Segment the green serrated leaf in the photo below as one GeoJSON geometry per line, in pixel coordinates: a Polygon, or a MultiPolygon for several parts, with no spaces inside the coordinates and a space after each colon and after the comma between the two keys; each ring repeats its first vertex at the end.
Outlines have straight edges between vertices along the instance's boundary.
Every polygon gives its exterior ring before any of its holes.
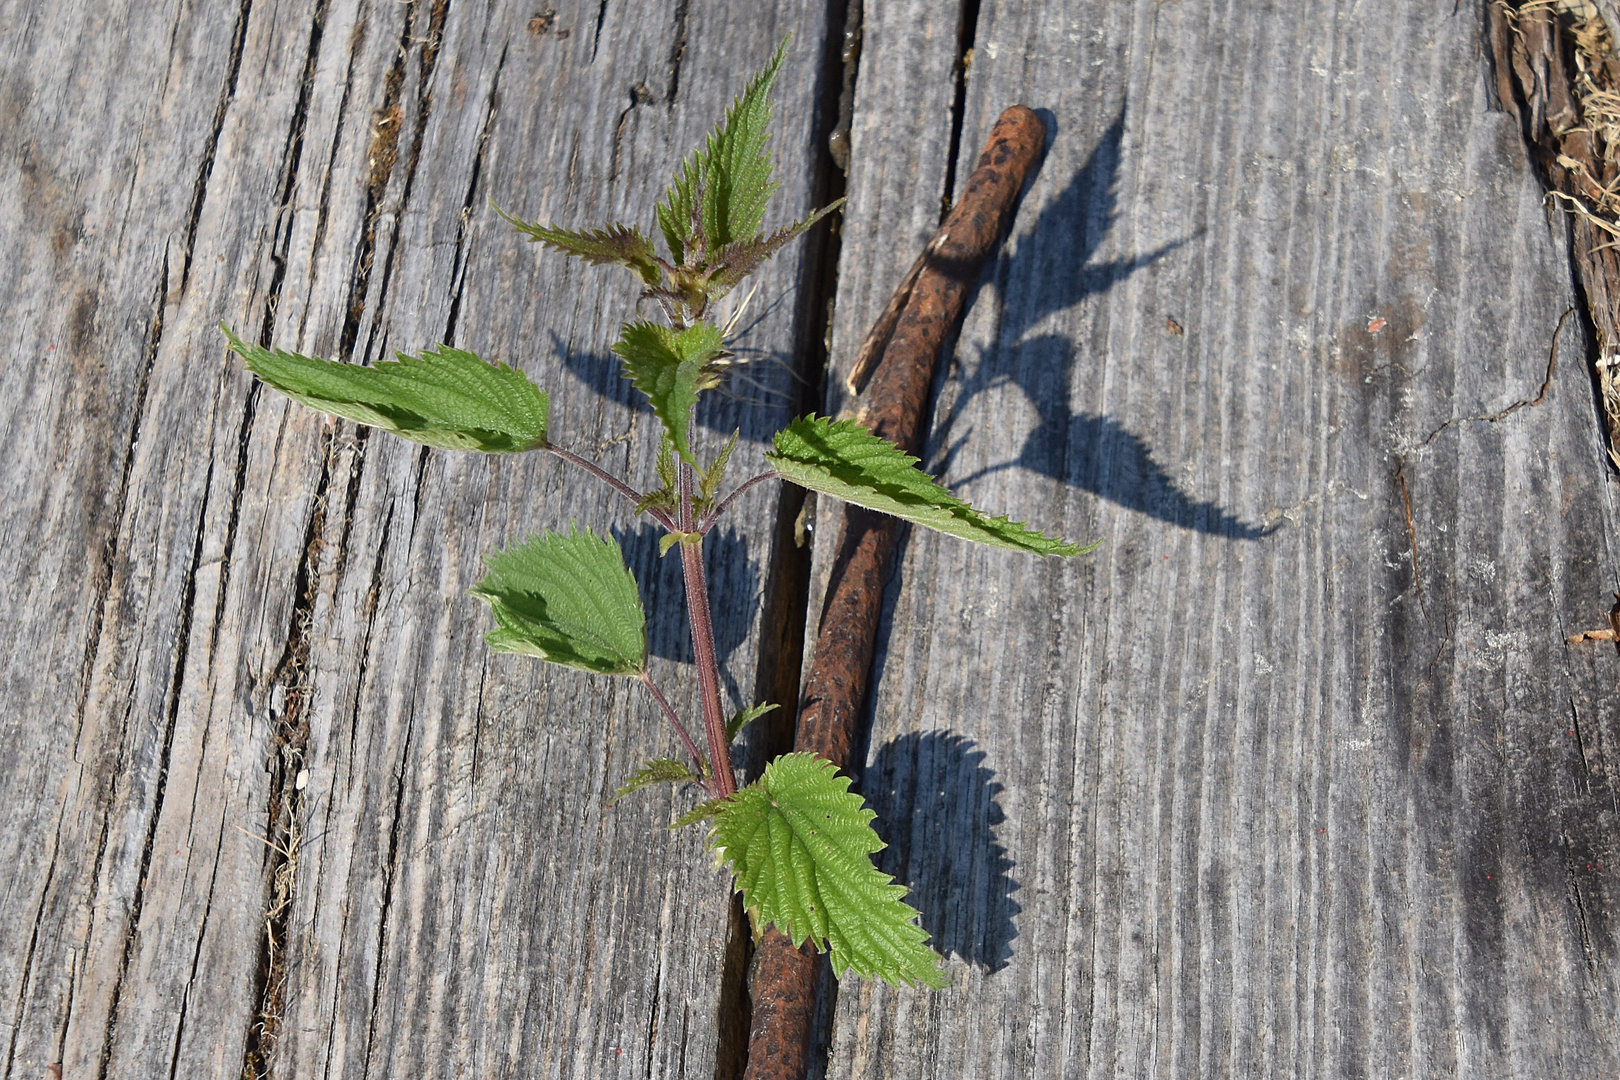
{"type": "Polygon", "coordinates": [[[702,470],[698,504],[700,509],[706,509],[713,504],[720,485],[723,481],[726,468],[740,436],[740,429],[736,429],[709,469],[702,470]]]}
{"type": "Polygon", "coordinates": [[[799,945],[809,938],[820,951],[830,951],[835,976],[850,970],[894,984],[917,983],[940,988],[948,983],[936,953],[925,944],[929,936],[917,923],[917,912],[902,900],[907,890],[874,867],[869,856],[885,846],[869,824],[876,816],[848,791],[850,779],[839,775],[831,762],[808,753],[791,753],[771,761],[761,779],[737,792],[717,808],[710,841],[720,859],[731,867],[757,934],[773,923],[799,945]]]}
{"type": "Polygon", "coordinates": [[[781,476],[801,486],[955,536],[995,546],[1044,555],[1074,556],[1095,549],[1095,543],[1085,548],[1043,534],[1005,517],[992,518],[952,495],[915,466],[918,460],[851,420],[836,422],[810,415],[796,420],[775,436],[774,451],[765,457],[781,476]]]}
{"type": "Polygon", "coordinates": [[[537,242],[594,265],[621,265],[635,271],[648,287],[659,287],[663,280],[663,272],[651,240],[634,227],[615,223],[604,229],[571,230],[524,221],[500,209],[492,200],[491,205],[498,215],[533,242],[537,242]]]}
{"type": "Polygon", "coordinates": [[[660,487],[647,493],[635,506],[638,515],[650,509],[672,512],[678,507],[677,488],[677,477],[674,451],[668,432],[661,432],[656,468],[660,483],[660,487]]]}
{"type": "Polygon", "coordinates": [[[490,604],[498,628],[485,636],[491,648],[528,655],[559,664],[604,674],[639,675],[646,665],[645,618],[635,580],[615,540],[571,527],[569,535],[548,532],[485,559],[490,572],[470,591],[490,604]]]}
{"type": "Polygon", "coordinates": [[[636,503],[635,513],[639,515],[650,510],[658,510],[672,513],[677,507],[677,500],[673,493],[666,489],[651,492],[645,495],[636,503]]]}
{"type": "Polygon", "coordinates": [[[738,710],[726,723],[725,732],[728,743],[734,740],[737,735],[747,724],[760,717],[779,708],[778,704],[770,703],[760,703],[747,708],[738,710]]]}
{"type": "Polygon", "coordinates": [[[674,263],[678,265],[686,265],[686,259],[693,240],[694,209],[699,179],[696,155],[686,161],[662,201],[655,206],[655,214],[674,263]]]}
{"type": "Polygon", "coordinates": [[[670,826],[671,830],[680,829],[699,822],[713,819],[730,804],[730,799],[712,799],[699,804],[680,817],[674,824],[670,826]]]}
{"type": "Polygon", "coordinates": [[[488,364],[472,353],[442,345],[415,358],[400,352],[397,361],[384,361],[372,367],[322,360],[245,343],[222,323],[230,348],[242,357],[246,367],[268,386],[307,406],[365,424],[380,427],[411,440],[441,448],[508,454],[545,446],[549,400],[524,374],[503,364],[488,364]]]}
{"type": "Polygon", "coordinates": [[[670,759],[654,759],[649,761],[615,790],[615,798],[621,798],[647,787],[662,783],[700,782],[701,778],[694,774],[688,766],[678,761],[670,759]]]}
{"type": "Polygon", "coordinates": [[[772,179],[773,162],[766,148],[771,111],[769,95],[786,55],[787,41],[782,42],[769,64],[755,76],[741,96],[734,101],[721,125],[709,136],[705,148],[688,157],[657,211],[658,222],[676,264],[690,265],[730,245],[758,234],[769,197],[778,185],[772,179]]]}
{"type": "Polygon", "coordinates": [[[697,463],[687,443],[691,411],[707,381],[704,367],[723,353],[721,331],[710,323],[699,323],[680,331],[645,321],[625,325],[613,350],[621,359],[632,382],[645,394],[662,423],[676,452],[695,467],[697,463]]]}
{"type": "Polygon", "coordinates": [[[667,491],[673,493],[678,486],[677,473],[674,461],[674,449],[667,432],[662,432],[660,436],[660,446],[656,466],[656,470],[662,486],[667,491]]]}

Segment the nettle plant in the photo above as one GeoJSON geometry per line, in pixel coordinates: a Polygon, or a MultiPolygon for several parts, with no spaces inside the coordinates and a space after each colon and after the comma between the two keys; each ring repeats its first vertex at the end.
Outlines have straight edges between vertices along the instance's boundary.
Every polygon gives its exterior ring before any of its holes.
{"type": "Polygon", "coordinates": [[[439,448],[499,454],[546,451],[606,484],[665,530],[660,551],[680,550],[702,716],[702,745],[649,674],[644,608],[618,543],[587,529],[544,533],[487,558],[488,574],[471,591],[490,605],[496,626],[485,638],[491,647],[591,672],[640,680],[676,732],[687,758],[650,760],[617,790],[619,797],[663,782],[695,786],[708,796],[678,819],[672,829],[708,821],[710,846],[742,892],[756,937],[772,924],[794,940],[830,952],[834,971],[939,988],[948,981],[903,888],[875,868],[870,856],[885,846],[871,824],[875,817],[831,762],[806,752],[787,753],[770,762],[756,781],[738,789],[730,749],[741,728],[776,705],[752,704],[725,715],[702,550],[704,538],[745,490],[775,478],[962,538],[1041,555],[1079,555],[1078,547],[973,509],[916,468],[918,461],[853,421],[806,415],[776,434],[763,471],[720,495],[738,442],[736,433],[705,464],[692,445],[692,415],[701,394],[720,385],[733,355],[711,314],[716,303],[772,255],[838,206],[837,202],[769,234],[761,232],[766,204],[776,185],[767,144],[771,89],[785,56],[785,41],[700,149],[687,158],[655,212],[666,254],[638,229],[621,224],[578,231],[501,216],[530,239],[593,264],[615,264],[634,271],[666,321],[624,324],[612,349],[663,425],[654,486],[645,492],[551,441],[549,398],[520,371],[447,345],[370,367],[313,358],[247,343],[223,326],[229,345],[264,384],[309,407],[439,448]]]}

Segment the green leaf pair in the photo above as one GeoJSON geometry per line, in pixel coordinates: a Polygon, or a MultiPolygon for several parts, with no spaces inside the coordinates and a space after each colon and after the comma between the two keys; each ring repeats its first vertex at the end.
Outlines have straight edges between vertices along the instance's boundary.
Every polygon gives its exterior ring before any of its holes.
{"type": "MultiPolygon", "coordinates": [[[[912,908],[901,901],[907,891],[871,866],[870,855],[884,846],[870,825],[875,815],[848,791],[850,781],[824,760],[800,752],[775,759],[760,779],[727,799],[708,801],[683,817],[677,825],[713,818],[712,844],[733,872],[758,932],[775,923],[799,945],[809,937],[820,951],[831,951],[834,971],[938,987],[948,983],[912,908]]],[[[614,541],[572,528],[569,534],[547,533],[489,558],[489,574],[472,591],[490,604],[498,627],[485,638],[492,647],[603,674],[640,676],[646,665],[645,621],[635,581],[614,541]]],[[[620,797],[660,782],[702,782],[689,766],[666,758],[649,762],[615,791],[620,797]]],[[[775,705],[763,704],[739,711],[727,726],[728,738],[775,705]]]]}
{"type": "Polygon", "coordinates": [[[785,39],[767,66],[757,74],[701,148],[684,161],[654,213],[670,257],[660,257],[650,238],[635,227],[616,222],[604,229],[576,230],[524,221],[495,207],[498,214],[530,239],[594,265],[621,265],[635,272],[646,287],[645,296],[657,298],[676,323],[684,327],[701,320],[708,306],[724,296],[787,244],[841,205],[841,199],[767,235],[761,232],[767,203],[779,184],[773,179],[774,163],[767,148],[772,109],[769,97],[787,53],[785,39]]]}
{"type": "Polygon", "coordinates": [[[761,232],[766,205],[779,184],[773,179],[773,160],[766,147],[772,111],[769,96],[786,55],[786,41],[730,108],[724,122],[709,137],[704,148],[687,158],[655,213],[675,265],[673,279],[667,289],[671,298],[684,302],[702,296],[697,310],[726,294],[774,254],[842,204],[842,198],[767,236],[761,232]]]}

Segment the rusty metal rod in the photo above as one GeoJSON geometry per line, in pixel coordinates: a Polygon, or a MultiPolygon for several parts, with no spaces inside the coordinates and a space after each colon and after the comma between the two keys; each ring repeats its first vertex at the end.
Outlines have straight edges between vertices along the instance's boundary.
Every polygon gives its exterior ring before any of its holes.
{"type": "MultiPolygon", "coordinates": [[[[938,357],[983,267],[999,246],[1026,178],[1044,152],[1045,127],[1034,111],[1018,104],[1005,110],[994,126],[961,198],[901,284],[861,351],[851,383],[871,378],[861,399],[860,418],[873,432],[915,453],[938,357]]],[[[853,506],[846,507],[796,730],[794,749],[813,752],[846,769],[862,733],[860,727],[897,519],[853,506]]],[[[809,1064],[819,961],[808,943],[800,950],[773,927],[760,940],[754,958],[752,1015],[746,1080],[802,1080],[809,1064]]]]}

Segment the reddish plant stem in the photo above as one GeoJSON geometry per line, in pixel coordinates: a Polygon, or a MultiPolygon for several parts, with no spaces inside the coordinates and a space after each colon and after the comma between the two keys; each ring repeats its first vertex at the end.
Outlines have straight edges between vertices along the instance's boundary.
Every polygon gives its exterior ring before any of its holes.
{"type": "Polygon", "coordinates": [[[718,520],[742,494],[753,487],[768,480],[777,478],[778,474],[774,470],[753,477],[738,487],[703,517],[697,527],[696,532],[706,534],[718,520]]]}
{"type": "MultiPolygon", "coordinates": [[[[610,486],[616,491],[634,504],[639,505],[644,496],[624,482],[583,457],[548,443],[544,449],[565,461],[582,469],[610,486]]],[[[667,529],[674,531],[675,525],[665,512],[656,508],[649,508],[646,512],[667,529]]]]}
{"type": "MultiPolygon", "coordinates": [[[[652,680],[649,672],[643,670],[638,677],[651,693],[662,710],[671,723],[692,758],[697,771],[702,775],[704,758],[679,717],[662,692],[652,680]]],[[[709,784],[705,782],[704,786],[712,791],[709,784]]]]}
{"type": "MultiPolygon", "coordinates": [[[[710,603],[702,552],[701,536],[679,543],[701,702],[714,779],[714,794],[721,799],[734,794],[736,789],[720,696],[717,655],[713,635],[710,603]]],[[[693,468],[683,461],[679,468],[679,532],[693,534],[693,468]]]]}
{"type": "MultiPolygon", "coordinates": [[[[719,692],[718,663],[700,541],[680,543],[687,599],[713,780],[708,789],[719,798],[736,792],[719,692]]],[[[649,508],[646,512],[671,532],[693,533],[692,468],[683,462],[680,468],[680,503],[678,521],[659,508],[649,508]]],[[[549,443],[543,448],[604,482],[638,507],[644,496],[612,474],[580,456],[549,443]]],[[[646,672],[639,677],[653,695],[701,771],[703,756],[671,705],[646,672]]],[[[705,518],[705,530],[740,492],[773,474],[767,474],[750,480],[705,518]]]]}

